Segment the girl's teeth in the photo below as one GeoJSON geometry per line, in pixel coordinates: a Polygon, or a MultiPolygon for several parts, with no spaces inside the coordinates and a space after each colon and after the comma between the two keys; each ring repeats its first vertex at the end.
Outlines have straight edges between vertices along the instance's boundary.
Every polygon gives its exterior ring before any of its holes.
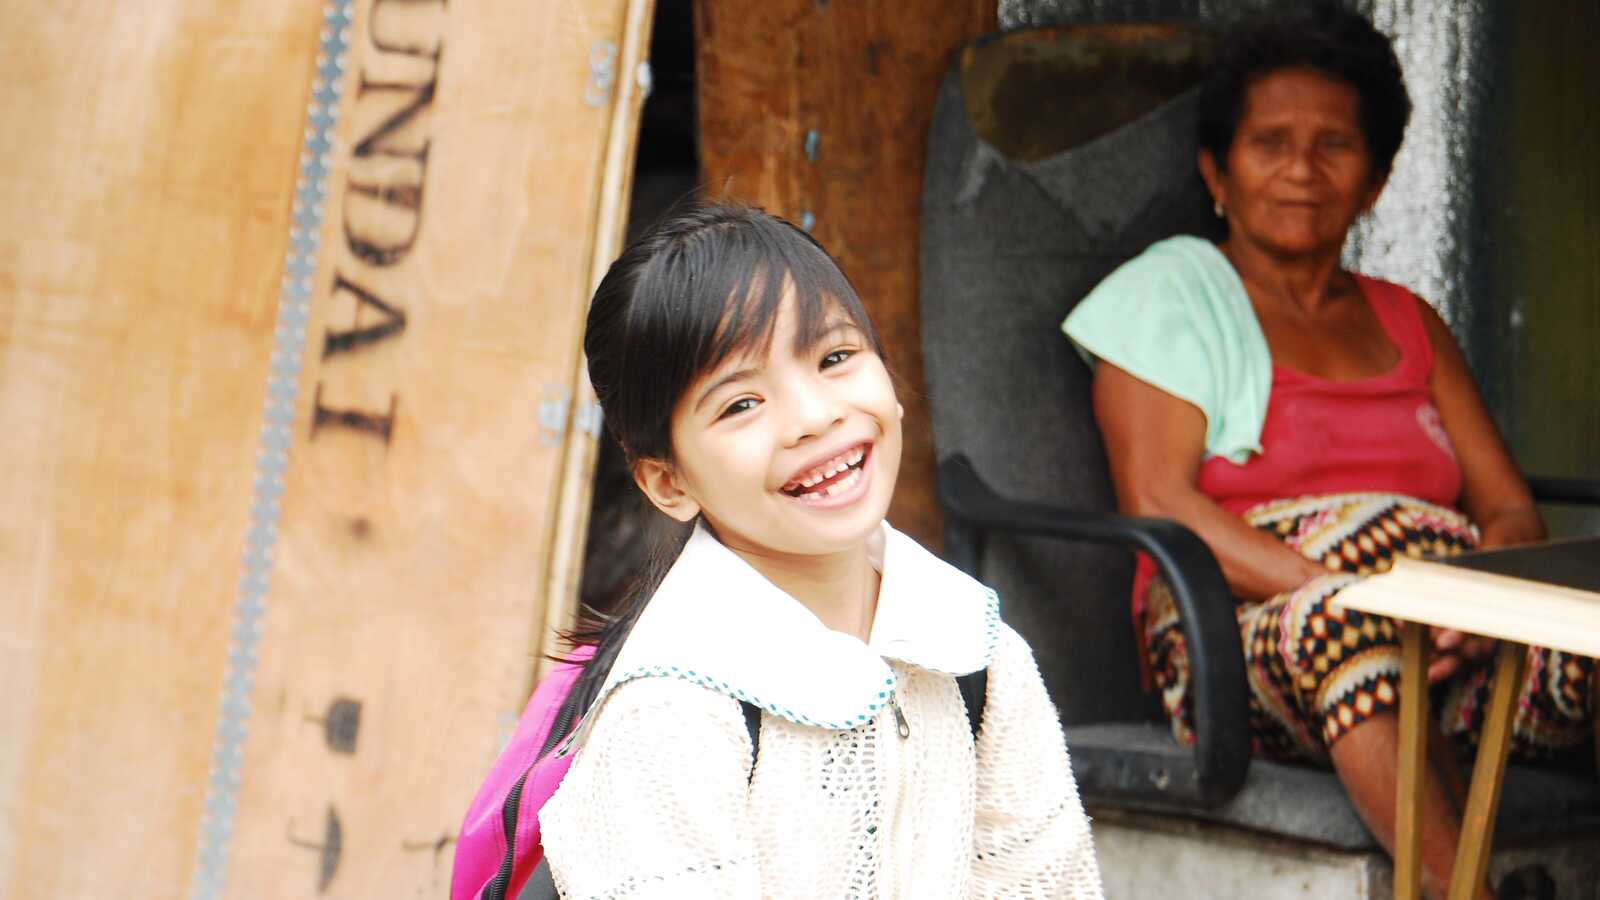
{"type": "MultiPolygon", "coordinates": [[[[865,454],[864,448],[857,447],[814,470],[812,474],[795,482],[801,488],[810,489],[824,481],[848,470],[862,461],[865,454]]],[[[818,491],[801,494],[801,498],[819,499],[832,496],[842,489],[854,483],[856,475],[847,475],[842,481],[818,491]]]]}
{"type": "Polygon", "coordinates": [[[843,491],[851,489],[858,480],[862,477],[860,471],[856,470],[837,482],[821,490],[800,495],[798,499],[815,502],[833,496],[843,491]]]}

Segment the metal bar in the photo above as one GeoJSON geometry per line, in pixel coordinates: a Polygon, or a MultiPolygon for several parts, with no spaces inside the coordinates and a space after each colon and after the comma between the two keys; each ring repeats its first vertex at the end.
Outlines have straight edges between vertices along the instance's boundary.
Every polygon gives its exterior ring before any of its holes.
{"type": "Polygon", "coordinates": [[[191,900],[213,900],[223,895],[242,773],[243,756],[281,509],[278,501],[283,491],[312,297],[328,172],[342,93],[354,0],[327,0],[302,148],[263,417],[250,512],[220,705],[190,892],[191,900]]]}

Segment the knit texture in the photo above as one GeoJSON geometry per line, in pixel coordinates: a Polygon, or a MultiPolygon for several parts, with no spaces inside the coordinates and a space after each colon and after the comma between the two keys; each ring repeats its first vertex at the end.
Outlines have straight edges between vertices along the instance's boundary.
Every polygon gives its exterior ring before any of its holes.
{"type": "Polygon", "coordinates": [[[544,843],[556,884],[565,898],[848,898],[852,900],[1101,897],[1089,826],[1075,786],[1058,719],[1026,643],[1002,624],[989,671],[983,723],[975,744],[954,677],[889,659],[896,681],[894,697],[910,729],[902,739],[891,704],[861,727],[829,730],[763,714],[759,760],[752,776],[752,748],[739,702],[723,693],[676,677],[641,677],[616,687],[591,716],[592,730],[558,792],[540,812],[544,843]]]}

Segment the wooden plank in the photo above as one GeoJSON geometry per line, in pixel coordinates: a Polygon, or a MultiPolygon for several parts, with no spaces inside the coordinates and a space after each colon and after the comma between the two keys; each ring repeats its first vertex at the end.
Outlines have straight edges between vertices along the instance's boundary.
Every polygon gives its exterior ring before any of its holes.
{"type": "Polygon", "coordinates": [[[540,430],[540,403],[550,400],[568,425],[616,95],[628,4],[625,0],[557,0],[455,4],[376,0],[357,5],[346,93],[335,157],[310,330],[322,352],[308,352],[253,703],[226,886],[228,896],[253,897],[267,884],[327,897],[366,898],[402,891],[435,896],[447,891],[452,839],[470,794],[503,739],[502,728],[524,697],[538,644],[529,640],[544,619],[541,579],[549,573],[550,530],[559,520],[563,434],[540,430]],[[361,729],[352,753],[333,748],[319,719],[339,700],[361,703],[361,729]],[[385,315],[348,283],[406,313],[403,329],[339,350],[336,338],[385,322],[385,315]]]}
{"type": "Polygon", "coordinates": [[[1426,626],[1415,622],[1401,621],[1402,665],[1400,692],[1400,753],[1397,786],[1394,869],[1394,889],[1396,900],[1418,900],[1421,895],[1421,848],[1423,809],[1427,769],[1427,739],[1429,731],[1428,658],[1428,636],[1426,626]]]}
{"type": "Polygon", "coordinates": [[[1340,603],[1355,609],[1590,656],[1600,655],[1600,594],[1410,559],[1402,559],[1387,573],[1370,577],[1340,593],[1340,603]]]}
{"type": "Polygon", "coordinates": [[[1527,646],[1504,640],[1498,650],[1489,706],[1485,715],[1448,894],[1450,900],[1472,900],[1484,884],[1492,845],[1493,827],[1500,798],[1516,712],[1516,702],[1526,671],[1527,646]]]}
{"type": "Polygon", "coordinates": [[[453,834],[470,795],[527,695],[565,505],[586,506],[586,482],[560,489],[565,434],[541,434],[540,403],[573,396],[582,318],[596,259],[621,226],[607,192],[625,192],[636,110],[617,116],[624,37],[648,30],[649,0],[446,3],[442,0],[358,0],[350,23],[326,29],[352,43],[342,74],[317,59],[324,4],[159,3],[12,5],[0,35],[0,109],[8,164],[0,180],[0,571],[7,628],[0,631],[0,809],[0,896],[440,896],[447,888],[453,834]],[[332,135],[322,229],[290,240],[301,145],[331,117],[306,117],[318,66],[344,89],[332,135]],[[282,495],[256,487],[268,375],[287,406],[282,495]],[[275,524],[271,563],[247,580],[271,584],[256,629],[241,613],[240,554],[275,524]],[[242,685],[241,727],[218,730],[219,686],[242,685]],[[276,319],[286,277],[309,291],[305,319],[276,319]],[[288,330],[309,335],[304,357],[272,357],[288,330]],[[286,252],[305,245],[309,266],[285,270],[286,252]],[[224,666],[233,638],[243,666],[224,666]],[[233,741],[241,757],[212,753],[233,741]]]}
{"type": "Polygon", "coordinates": [[[66,0],[44,4],[10,2],[0,14],[0,155],[0,470],[0,840],[0,896],[175,896],[187,881],[201,809],[260,421],[291,200],[321,14],[320,3],[180,2],[104,3],[66,0]]]}
{"type": "Polygon", "coordinates": [[[923,384],[918,297],[919,220],[928,131],[937,87],[961,44],[996,27],[997,5],[991,0],[819,3],[808,0],[696,0],[697,77],[699,84],[700,148],[708,194],[750,201],[800,224],[811,222],[812,231],[837,258],[874,317],[906,412],[905,452],[890,517],[898,527],[936,549],[941,543],[941,516],[936,503],[934,457],[923,384]]]}
{"type": "MultiPolygon", "coordinates": [[[[570,429],[565,442],[560,480],[561,490],[553,528],[544,593],[548,600],[542,633],[535,636],[535,646],[542,648],[536,663],[535,681],[543,676],[563,648],[557,638],[561,630],[571,627],[575,619],[594,482],[601,422],[598,404],[581,354],[572,379],[575,413],[586,409],[592,417],[570,429]]],[[[590,297],[621,250],[625,236],[640,121],[648,85],[643,81],[654,13],[654,0],[629,0],[618,58],[617,98],[612,108],[586,296],[590,297]]]]}

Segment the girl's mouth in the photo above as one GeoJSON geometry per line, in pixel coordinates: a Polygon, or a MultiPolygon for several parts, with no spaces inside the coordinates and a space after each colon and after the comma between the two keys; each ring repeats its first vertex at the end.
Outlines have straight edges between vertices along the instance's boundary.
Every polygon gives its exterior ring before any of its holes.
{"type": "Polygon", "coordinates": [[[819,502],[848,491],[857,485],[864,476],[863,468],[870,455],[871,444],[863,443],[853,447],[833,458],[791,480],[780,489],[782,493],[805,502],[819,502]]]}

